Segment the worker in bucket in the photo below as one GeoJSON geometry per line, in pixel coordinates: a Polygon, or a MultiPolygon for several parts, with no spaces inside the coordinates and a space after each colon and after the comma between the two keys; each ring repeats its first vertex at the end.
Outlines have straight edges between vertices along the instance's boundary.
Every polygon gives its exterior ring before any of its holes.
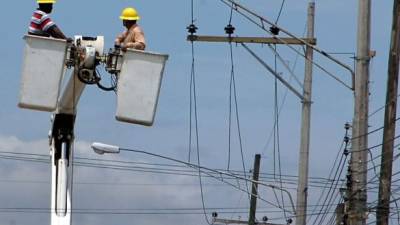
{"type": "Polygon", "coordinates": [[[67,38],[54,22],[53,22],[49,16],[49,15],[52,11],[53,7],[53,4],[57,1],[55,0],[37,0],[38,6],[38,8],[34,11],[30,24],[28,34],[33,35],[48,37],[51,37],[59,39],[67,39],[67,38]]]}
{"type": "Polygon", "coordinates": [[[120,46],[123,51],[125,51],[128,49],[145,50],[146,44],[143,30],[142,29],[137,23],[137,22],[140,18],[140,17],[137,12],[134,8],[128,7],[123,10],[121,14],[120,18],[123,22],[123,26],[127,29],[126,30],[116,38],[115,43],[116,46],[120,46]]]}

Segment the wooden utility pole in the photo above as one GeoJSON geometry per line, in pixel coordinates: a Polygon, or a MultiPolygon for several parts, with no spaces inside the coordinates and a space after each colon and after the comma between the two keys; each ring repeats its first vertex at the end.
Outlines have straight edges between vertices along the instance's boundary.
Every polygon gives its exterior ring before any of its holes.
{"type": "MultiPolygon", "coordinates": [[[[255,219],[256,213],[257,202],[258,194],[258,184],[257,182],[253,182],[252,185],[250,205],[249,217],[249,221],[248,224],[251,225],[255,225],[256,221],[255,219]]],[[[256,154],[255,157],[253,171],[253,181],[258,181],[259,179],[260,162],[261,156],[260,154],[256,154]]]]}
{"type": "Polygon", "coordinates": [[[343,225],[344,219],[344,214],[345,204],[343,203],[339,203],[341,204],[338,204],[335,211],[336,217],[336,225],[343,225]]]}
{"type": "Polygon", "coordinates": [[[260,223],[256,221],[256,210],[257,206],[258,190],[258,185],[260,166],[261,154],[257,154],[255,155],[253,171],[252,186],[250,204],[249,217],[248,221],[223,219],[214,218],[214,222],[217,222],[227,224],[239,224],[258,225],[262,225],[260,224],[267,225],[272,225],[272,224],[264,222],[265,223],[260,223]]]}
{"type": "MultiPolygon", "coordinates": [[[[296,225],[306,225],[307,202],[308,188],[309,159],[310,133],[310,126],[312,97],[312,89],[313,49],[307,45],[306,50],[306,56],[308,60],[305,60],[305,72],[303,88],[302,114],[301,131],[301,138],[299,158],[299,176],[297,192],[296,217],[296,225]]],[[[310,1],[308,9],[308,14],[307,25],[308,23],[307,38],[314,39],[314,25],[315,3],[310,1]]]]}
{"type": "Polygon", "coordinates": [[[389,55],[388,70],[387,92],[386,99],[385,113],[382,151],[380,175],[378,204],[377,213],[377,225],[387,225],[389,221],[391,189],[393,152],[396,122],[397,95],[398,87],[399,61],[400,47],[399,42],[400,34],[399,30],[400,22],[400,0],[394,0],[392,25],[391,42],[389,55]]]}
{"type": "Polygon", "coordinates": [[[227,225],[230,224],[238,224],[259,225],[284,225],[282,224],[277,224],[264,222],[260,222],[256,221],[256,210],[257,206],[258,190],[258,185],[260,166],[261,155],[256,153],[255,157],[253,171],[252,186],[250,204],[249,219],[248,221],[240,220],[225,219],[221,219],[214,217],[213,220],[214,223],[222,223],[227,225]]]}
{"type": "Polygon", "coordinates": [[[350,194],[349,217],[349,221],[350,225],[366,225],[367,198],[366,185],[367,180],[368,134],[368,116],[369,76],[370,52],[370,34],[371,0],[359,0],[358,19],[357,46],[355,85],[355,104],[352,134],[352,152],[350,165],[351,169],[351,178],[352,176],[350,194]]]}

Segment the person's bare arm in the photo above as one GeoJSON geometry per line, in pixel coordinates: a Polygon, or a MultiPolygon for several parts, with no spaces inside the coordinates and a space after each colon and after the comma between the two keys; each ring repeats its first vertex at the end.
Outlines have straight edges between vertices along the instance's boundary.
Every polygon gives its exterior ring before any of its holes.
{"type": "Polygon", "coordinates": [[[122,49],[125,50],[129,48],[132,48],[138,50],[144,50],[145,48],[145,44],[142,42],[131,42],[127,43],[128,44],[122,46],[122,49]]]}
{"type": "Polygon", "coordinates": [[[52,37],[60,39],[67,39],[67,38],[64,34],[58,27],[57,25],[54,25],[48,29],[48,32],[51,36],[52,37]]]}
{"type": "Polygon", "coordinates": [[[121,44],[124,40],[126,36],[125,32],[120,34],[119,34],[115,40],[115,45],[121,45],[121,44]]]}

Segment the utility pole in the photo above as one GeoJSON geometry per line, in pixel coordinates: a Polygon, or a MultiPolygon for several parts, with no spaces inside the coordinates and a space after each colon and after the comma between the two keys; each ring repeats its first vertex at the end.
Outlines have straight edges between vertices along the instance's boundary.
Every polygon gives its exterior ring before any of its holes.
{"type": "Polygon", "coordinates": [[[239,224],[258,225],[274,225],[269,223],[264,222],[262,223],[256,222],[256,210],[257,206],[258,190],[258,185],[260,166],[261,154],[257,154],[255,155],[253,171],[252,184],[251,196],[250,203],[249,217],[248,221],[225,219],[221,219],[214,217],[214,222],[217,222],[227,224],[239,224]]]}
{"type": "Polygon", "coordinates": [[[226,225],[231,224],[237,224],[258,225],[284,225],[282,224],[267,223],[267,218],[265,221],[261,222],[257,222],[256,219],[257,197],[258,199],[258,185],[260,166],[261,154],[257,154],[255,155],[253,171],[252,184],[251,196],[250,203],[249,220],[247,221],[241,220],[223,219],[217,218],[218,213],[213,213],[213,223],[221,223],[226,225]]]}
{"type": "Polygon", "coordinates": [[[345,204],[343,203],[339,203],[341,204],[338,204],[335,211],[336,217],[336,225],[343,225],[344,219],[344,214],[345,204]]]}
{"type": "MultiPolygon", "coordinates": [[[[258,194],[258,184],[257,182],[253,182],[252,185],[250,205],[249,218],[249,225],[255,225],[256,223],[255,219],[256,213],[257,202],[258,194]]],[[[260,162],[261,156],[260,154],[256,154],[255,157],[253,171],[253,181],[258,181],[259,179],[260,162]]]]}
{"type": "MultiPolygon", "coordinates": [[[[299,38],[261,16],[241,5],[233,0],[222,0],[226,5],[230,6],[244,16],[268,33],[273,37],[234,37],[231,32],[226,36],[211,36],[197,35],[195,29],[189,29],[188,41],[197,42],[230,43],[239,43],[263,66],[302,101],[302,114],[301,137],[299,160],[299,180],[297,192],[296,217],[296,225],[306,225],[306,219],[309,161],[310,131],[310,121],[312,98],[312,76],[313,64],[322,69],[322,68],[312,60],[314,51],[321,54],[352,73],[352,85],[350,87],[335,77],[336,80],[353,90],[355,89],[354,73],[351,68],[315,46],[317,41],[314,37],[314,23],[315,5],[314,1],[309,3],[308,12],[308,30],[306,38],[299,38]],[[295,89],[284,79],[278,74],[253,51],[244,43],[255,44],[255,43],[272,44],[277,44],[290,46],[295,45],[305,45],[306,51],[306,57],[305,74],[303,90],[303,94],[295,89]],[[283,33],[288,37],[279,36],[279,32],[283,33]],[[271,25],[269,31],[265,25],[267,24],[271,25]]],[[[358,48],[358,71],[356,97],[355,116],[354,122],[355,131],[352,136],[358,136],[367,132],[368,94],[369,44],[369,27],[370,21],[369,16],[370,0],[366,1],[360,0],[360,24],[358,34],[360,41],[358,48]]],[[[351,170],[357,173],[356,183],[361,185],[352,188],[352,190],[358,190],[366,184],[366,176],[361,178],[361,171],[365,171],[362,167],[366,158],[366,152],[355,151],[358,155],[355,154],[351,170]],[[364,158],[361,162],[360,156],[364,158]]],[[[359,193],[354,198],[353,204],[359,205],[362,204],[364,208],[360,210],[354,207],[358,212],[362,211],[366,206],[366,196],[364,199],[359,193]]],[[[365,149],[367,145],[366,137],[353,142],[355,149],[365,149]]]]}
{"type": "Polygon", "coordinates": [[[387,225],[389,220],[391,190],[393,153],[396,121],[397,96],[398,86],[399,62],[400,47],[399,42],[400,34],[399,30],[400,22],[400,4],[399,0],[394,0],[392,25],[391,42],[389,55],[388,70],[387,93],[386,100],[385,113],[382,151],[380,175],[379,192],[377,214],[377,225],[387,225]]]}
{"type": "Polygon", "coordinates": [[[355,94],[354,113],[352,135],[352,152],[350,165],[351,169],[351,178],[352,176],[350,194],[349,217],[350,225],[366,225],[366,206],[367,200],[366,183],[367,179],[368,135],[366,135],[368,131],[368,117],[369,75],[370,53],[370,36],[371,0],[359,0],[357,43],[357,47],[355,85],[355,94]]]}
{"type": "MultiPolygon", "coordinates": [[[[310,127],[312,96],[312,89],[313,49],[307,45],[306,50],[306,56],[308,60],[305,60],[305,74],[303,88],[302,114],[301,133],[301,138],[299,158],[299,176],[297,192],[296,217],[296,225],[305,225],[306,223],[307,202],[308,188],[309,158],[310,134],[310,127]]],[[[310,2],[308,8],[307,27],[308,25],[307,34],[307,38],[314,38],[314,28],[315,2],[310,2]]]]}

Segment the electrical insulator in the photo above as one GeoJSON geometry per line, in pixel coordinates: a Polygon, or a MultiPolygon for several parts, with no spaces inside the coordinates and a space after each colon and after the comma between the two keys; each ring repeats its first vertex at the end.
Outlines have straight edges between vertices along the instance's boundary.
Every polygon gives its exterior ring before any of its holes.
{"type": "Polygon", "coordinates": [[[279,28],[275,26],[271,26],[270,28],[270,32],[275,35],[278,35],[280,30],[279,28]]]}
{"type": "Polygon", "coordinates": [[[187,28],[188,32],[192,34],[192,35],[197,32],[197,28],[198,29],[194,24],[190,24],[187,28]]]}
{"type": "Polygon", "coordinates": [[[224,29],[227,35],[228,34],[230,36],[234,33],[235,29],[235,27],[234,27],[230,24],[228,25],[224,28],[224,29]]]}

